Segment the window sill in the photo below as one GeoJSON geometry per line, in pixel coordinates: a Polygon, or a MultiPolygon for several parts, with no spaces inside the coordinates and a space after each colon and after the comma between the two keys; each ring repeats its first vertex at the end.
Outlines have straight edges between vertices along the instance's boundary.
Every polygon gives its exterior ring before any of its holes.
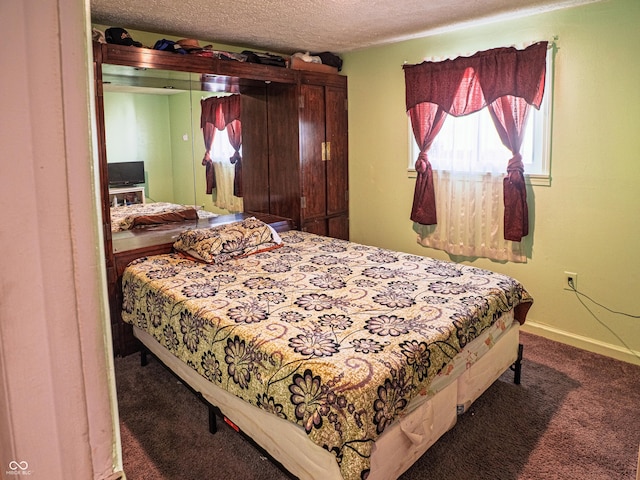
{"type": "MultiPolygon", "coordinates": [[[[536,186],[551,186],[551,176],[548,174],[525,174],[525,181],[527,185],[536,186]]],[[[408,178],[417,178],[417,173],[415,169],[408,169],[407,174],[408,178]]]]}
{"type": "Polygon", "coordinates": [[[526,184],[534,186],[551,186],[551,176],[548,174],[525,174],[525,180],[526,184]]]}

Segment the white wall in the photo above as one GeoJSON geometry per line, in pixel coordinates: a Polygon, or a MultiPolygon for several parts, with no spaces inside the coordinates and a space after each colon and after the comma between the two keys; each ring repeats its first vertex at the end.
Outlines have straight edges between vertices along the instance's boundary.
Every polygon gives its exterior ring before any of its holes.
{"type": "Polygon", "coordinates": [[[105,328],[104,271],[92,144],[89,75],[87,4],[82,0],[3,0],[0,4],[0,29],[6,42],[0,57],[2,104],[0,111],[0,165],[2,220],[0,228],[0,376],[0,478],[11,478],[17,472],[32,479],[63,480],[107,479],[121,466],[113,382],[109,331],[105,328]]]}

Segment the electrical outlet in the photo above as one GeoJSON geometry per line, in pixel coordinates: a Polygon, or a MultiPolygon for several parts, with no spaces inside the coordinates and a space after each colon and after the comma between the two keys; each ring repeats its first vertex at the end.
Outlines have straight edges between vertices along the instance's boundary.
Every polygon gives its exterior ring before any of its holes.
{"type": "Polygon", "coordinates": [[[572,290],[577,290],[577,273],[564,271],[564,277],[565,275],[564,285],[564,289],[567,290],[574,291],[572,290]]]}

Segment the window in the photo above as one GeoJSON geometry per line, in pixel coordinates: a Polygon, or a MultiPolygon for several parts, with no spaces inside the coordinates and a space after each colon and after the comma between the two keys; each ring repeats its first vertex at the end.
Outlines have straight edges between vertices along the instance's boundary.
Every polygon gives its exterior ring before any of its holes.
{"type": "Polygon", "coordinates": [[[205,154],[202,163],[206,168],[206,174],[207,194],[215,193],[214,203],[218,206],[234,212],[242,211],[242,159],[241,155],[242,141],[242,127],[240,119],[240,95],[214,96],[201,100],[201,115],[200,124],[202,129],[205,146],[205,154]],[[227,161],[220,156],[226,156],[231,166],[227,165],[227,161]],[[218,176],[220,182],[218,187],[218,176]],[[231,152],[231,156],[226,155],[231,152]]]}
{"type": "MultiPolygon", "coordinates": [[[[452,173],[505,173],[510,153],[501,141],[488,111],[486,108],[461,118],[448,115],[429,152],[429,159],[434,170],[448,171],[452,173]]],[[[547,55],[547,63],[544,98],[539,111],[533,107],[530,110],[521,152],[525,169],[525,177],[531,185],[550,185],[550,139],[552,84],[553,75],[552,66],[552,55],[547,55]]],[[[409,170],[411,175],[415,175],[414,164],[420,152],[410,128],[410,123],[408,119],[410,146],[409,170]]]]}
{"type": "Polygon", "coordinates": [[[513,47],[498,48],[442,62],[425,62],[415,65],[405,65],[406,105],[410,118],[411,131],[416,136],[423,151],[419,154],[417,144],[412,150],[412,160],[418,167],[411,216],[421,244],[446,251],[450,254],[520,262],[526,262],[525,242],[529,232],[529,221],[525,173],[537,183],[539,178],[549,179],[548,145],[549,117],[552,79],[548,42],[540,41],[520,50],[513,47]],[[506,148],[499,139],[499,135],[512,146],[506,148]],[[536,107],[540,108],[541,116],[535,119],[536,107]],[[510,149],[519,153],[514,157],[510,149]]]}

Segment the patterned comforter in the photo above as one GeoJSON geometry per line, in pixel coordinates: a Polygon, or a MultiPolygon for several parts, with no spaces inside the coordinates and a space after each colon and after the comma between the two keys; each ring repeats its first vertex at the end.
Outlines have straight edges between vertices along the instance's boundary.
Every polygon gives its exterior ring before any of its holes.
{"type": "Polygon", "coordinates": [[[149,332],[172,353],[215,384],[254,405],[301,426],[313,442],[335,454],[345,480],[364,478],[368,469],[372,443],[403,411],[413,397],[427,390],[431,381],[464,347],[505,312],[515,308],[515,317],[522,323],[533,300],[520,283],[509,277],[482,269],[382,249],[296,231],[281,233],[283,246],[273,250],[218,264],[204,264],[177,253],[138,259],[129,266],[123,276],[123,319],[149,332]]]}

